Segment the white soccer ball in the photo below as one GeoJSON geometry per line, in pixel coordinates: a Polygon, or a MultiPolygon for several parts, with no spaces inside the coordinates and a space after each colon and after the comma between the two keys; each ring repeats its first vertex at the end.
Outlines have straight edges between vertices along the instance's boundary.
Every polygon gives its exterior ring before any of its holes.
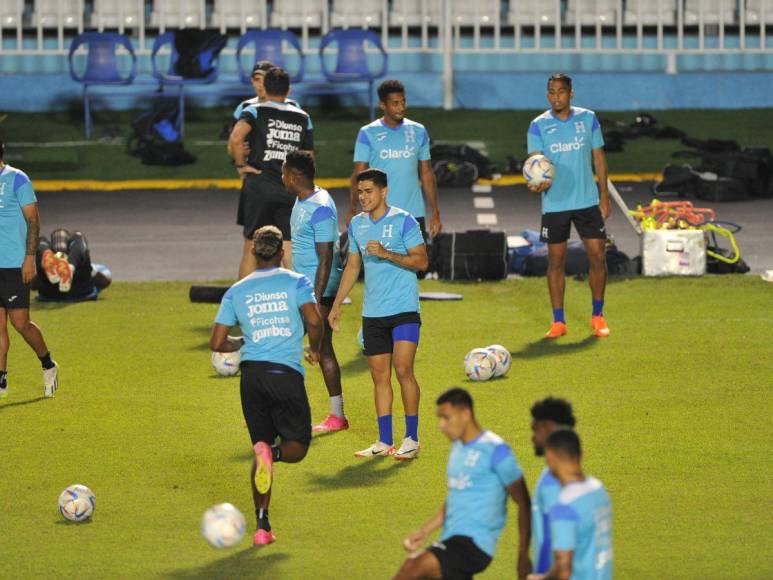
{"type": "Polygon", "coordinates": [[[494,354],[486,349],[481,348],[477,348],[470,351],[466,356],[464,362],[464,366],[465,372],[469,379],[475,381],[484,381],[490,379],[494,374],[497,360],[494,354]]]}
{"type": "Polygon", "coordinates": [[[221,503],[210,508],[204,513],[201,523],[201,533],[209,544],[217,548],[228,548],[236,545],[243,539],[246,529],[246,521],[244,516],[236,507],[229,503],[221,503]]]}
{"type": "Polygon", "coordinates": [[[211,362],[214,369],[220,376],[234,376],[239,372],[240,356],[240,352],[238,351],[226,353],[212,352],[211,362]]]}
{"type": "Polygon", "coordinates": [[[494,376],[497,377],[505,375],[511,367],[512,357],[509,351],[501,345],[495,344],[485,348],[495,356],[497,363],[494,372],[494,376]]]}
{"type": "Polygon", "coordinates": [[[536,185],[540,185],[545,182],[552,180],[555,174],[555,167],[551,161],[545,156],[541,154],[536,154],[531,156],[524,162],[523,169],[523,175],[529,184],[536,185]]]}
{"type": "Polygon", "coordinates": [[[75,484],[67,487],[60,495],[58,501],[60,513],[68,520],[75,522],[81,522],[90,518],[93,513],[95,505],[95,497],[92,491],[86,486],[79,484],[75,484]]]}

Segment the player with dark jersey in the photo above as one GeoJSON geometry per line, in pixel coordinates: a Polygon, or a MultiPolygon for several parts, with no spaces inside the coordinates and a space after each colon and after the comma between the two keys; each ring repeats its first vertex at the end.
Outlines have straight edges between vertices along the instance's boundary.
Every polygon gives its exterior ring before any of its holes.
{"type": "Polygon", "coordinates": [[[239,273],[240,279],[254,271],[255,263],[250,241],[255,230],[266,225],[275,225],[283,233],[285,256],[283,263],[284,267],[291,267],[291,235],[290,220],[294,199],[286,191],[281,180],[283,162],[287,153],[296,150],[313,151],[313,127],[309,115],[297,107],[285,102],[290,86],[288,73],[281,68],[273,68],[265,74],[264,83],[267,100],[245,108],[231,133],[229,141],[236,168],[243,180],[237,219],[237,224],[242,225],[245,242],[239,273]],[[242,144],[246,139],[250,151],[247,154],[242,144]]]}

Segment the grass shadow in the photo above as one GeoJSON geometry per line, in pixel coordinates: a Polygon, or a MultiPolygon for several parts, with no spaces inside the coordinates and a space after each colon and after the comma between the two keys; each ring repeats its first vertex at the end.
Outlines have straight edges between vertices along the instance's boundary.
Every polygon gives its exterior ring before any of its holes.
{"type": "Polygon", "coordinates": [[[55,523],[55,525],[76,526],[81,526],[93,524],[93,520],[91,518],[78,522],[65,519],[63,517],[58,519],[55,523]]]}
{"type": "Polygon", "coordinates": [[[370,371],[368,366],[367,357],[359,352],[355,356],[344,363],[340,365],[341,373],[354,374],[367,372],[369,373],[370,371]]]}
{"type": "Polygon", "coordinates": [[[203,566],[187,569],[180,569],[164,574],[164,577],[172,578],[195,579],[207,580],[215,578],[222,578],[226,579],[254,577],[265,578],[276,578],[276,572],[273,568],[290,557],[287,553],[279,552],[265,553],[266,548],[257,549],[253,547],[249,547],[203,566]]]}
{"type": "Polygon", "coordinates": [[[364,459],[360,462],[343,468],[333,475],[314,474],[309,477],[309,483],[314,486],[331,489],[352,488],[360,488],[382,483],[387,478],[395,476],[399,470],[404,468],[412,462],[399,462],[390,457],[380,459],[364,459]],[[384,461],[393,464],[387,469],[376,469],[384,461]]]}
{"type": "Polygon", "coordinates": [[[546,338],[527,344],[522,350],[510,352],[513,359],[531,359],[543,357],[569,354],[592,347],[600,340],[596,336],[591,335],[579,342],[568,343],[546,338]]]}
{"type": "Polygon", "coordinates": [[[32,399],[28,399],[23,401],[19,401],[10,403],[0,403],[0,411],[9,409],[9,408],[31,404],[33,404],[43,400],[47,398],[42,396],[32,399]]]}

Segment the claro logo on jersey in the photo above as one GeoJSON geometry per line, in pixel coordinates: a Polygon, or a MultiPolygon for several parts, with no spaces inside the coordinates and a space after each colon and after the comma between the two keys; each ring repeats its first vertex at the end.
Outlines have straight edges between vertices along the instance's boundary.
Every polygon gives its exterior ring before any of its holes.
{"type": "Polygon", "coordinates": [[[380,151],[379,156],[382,160],[391,159],[409,159],[414,156],[415,151],[415,147],[407,147],[401,150],[389,149],[384,149],[380,151]]]}
{"type": "Polygon", "coordinates": [[[550,145],[549,149],[551,153],[556,153],[573,151],[577,151],[581,149],[585,146],[584,137],[575,137],[574,142],[564,143],[554,143],[550,145]]]}

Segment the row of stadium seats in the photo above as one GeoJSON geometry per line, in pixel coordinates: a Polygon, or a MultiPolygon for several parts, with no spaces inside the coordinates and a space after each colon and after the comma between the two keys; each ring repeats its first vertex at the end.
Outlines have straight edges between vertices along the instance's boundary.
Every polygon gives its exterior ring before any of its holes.
{"type": "MultiPolygon", "coordinates": [[[[384,5],[389,7],[386,25],[392,26],[438,26],[442,18],[442,0],[392,0],[387,4],[382,0],[331,0],[328,6],[328,0],[274,0],[270,4],[265,0],[152,0],[93,0],[33,0],[28,8],[23,0],[0,0],[0,20],[3,28],[14,28],[24,24],[25,16],[28,12],[31,27],[52,28],[78,28],[83,14],[89,13],[88,26],[100,28],[136,27],[147,23],[152,28],[213,27],[222,28],[255,27],[263,25],[296,28],[322,28],[324,23],[334,27],[383,26],[384,5]],[[329,23],[324,21],[329,14],[329,23]]],[[[513,25],[531,25],[539,21],[542,25],[575,24],[579,13],[579,23],[585,25],[614,24],[617,18],[618,0],[455,0],[449,0],[453,23],[458,26],[491,26],[497,23],[513,25]]],[[[678,0],[624,0],[622,19],[625,25],[677,24],[678,0]]],[[[736,24],[739,20],[737,0],[684,0],[684,21],[687,25],[720,23],[736,24]]],[[[750,24],[773,22],[773,0],[738,0],[745,8],[745,21],[750,24]]]]}

